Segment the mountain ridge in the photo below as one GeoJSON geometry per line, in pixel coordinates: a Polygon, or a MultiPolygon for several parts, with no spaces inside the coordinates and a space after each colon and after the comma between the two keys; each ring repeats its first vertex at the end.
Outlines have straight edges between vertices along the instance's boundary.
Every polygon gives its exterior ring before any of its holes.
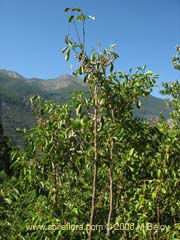
{"type": "Polygon", "coordinates": [[[25,77],[15,71],[3,69],[0,69],[0,73],[3,73],[9,76],[9,77],[16,78],[20,78],[25,79],[25,77]]]}
{"type": "Polygon", "coordinates": [[[42,79],[32,78],[26,78],[16,72],[12,71],[4,70],[0,70],[0,120],[4,128],[6,135],[11,138],[13,142],[18,142],[15,140],[19,138],[15,128],[24,128],[28,129],[34,126],[35,120],[32,115],[31,107],[29,101],[30,96],[41,95],[45,99],[49,100],[51,99],[56,101],[56,103],[60,104],[66,103],[70,98],[70,92],[82,89],[86,90],[87,86],[84,84],[82,79],[78,79],[73,76],[65,74],[66,75],[59,76],[53,79],[46,80],[42,79]]]}

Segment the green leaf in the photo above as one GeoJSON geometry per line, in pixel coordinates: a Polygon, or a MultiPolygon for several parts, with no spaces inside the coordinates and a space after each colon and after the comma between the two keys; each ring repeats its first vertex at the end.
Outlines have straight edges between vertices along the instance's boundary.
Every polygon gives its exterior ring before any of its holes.
{"type": "Polygon", "coordinates": [[[78,215],[78,208],[74,207],[72,210],[72,213],[76,213],[74,214],[78,215]]]}
{"type": "MultiPolygon", "coordinates": [[[[153,74],[153,78],[159,78],[160,76],[160,74],[153,74]]],[[[156,86],[158,86],[157,84],[156,86]]]]}
{"type": "Polygon", "coordinates": [[[79,103],[76,109],[76,114],[77,116],[80,115],[80,114],[82,110],[82,105],[80,104],[79,103]]]}
{"type": "Polygon", "coordinates": [[[158,168],[157,173],[158,178],[160,178],[161,174],[161,169],[159,169],[158,168]]]}
{"type": "Polygon", "coordinates": [[[152,91],[151,90],[150,88],[146,88],[148,89],[144,89],[144,92],[148,94],[152,91]]]}
{"type": "Polygon", "coordinates": [[[113,44],[111,45],[110,46],[111,50],[112,49],[116,47],[117,45],[118,44],[113,44]]]}
{"type": "Polygon", "coordinates": [[[86,18],[87,17],[83,14],[80,14],[77,18],[78,21],[84,21],[86,18]]]}
{"type": "Polygon", "coordinates": [[[132,148],[129,152],[129,156],[132,157],[134,153],[134,148],[132,148]]]}
{"type": "Polygon", "coordinates": [[[62,49],[62,53],[64,53],[68,48],[68,46],[67,46],[62,49]]]}
{"type": "Polygon", "coordinates": [[[176,212],[174,207],[172,205],[170,208],[172,215],[175,215],[175,211],[176,212]]]}
{"type": "Polygon", "coordinates": [[[154,73],[152,71],[149,71],[145,72],[145,75],[152,75],[154,73]]]}
{"type": "Polygon", "coordinates": [[[142,67],[142,71],[144,71],[146,68],[147,67],[146,64],[142,67]]]}
{"type": "Polygon", "coordinates": [[[95,20],[95,17],[93,16],[88,16],[89,19],[94,20],[95,20]]]}
{"type": "Polygon", "coordinates": [[[68,48],[67,52],[66,50],[65,61],[68,61],[70,56],[70,49],[68,48]]]}
{"type": "Polygon", "coordinates": [[[152,193],[152,199],[154,200],[156,198],[157,194],[156,190],[155,192],[154,190],[152,193]]]}
{"type": "Polygon", "coordinates": [[[114,66],[111,62],[110,69],[110,73],[112,73],[114,68],[114,66]]]}
{"type": "Polygon", "coordinates": [[[92,53],[91,57],[91,61],[94,62],[95,62],[96,58],[95,53],[92,53]]]}
{"type": "Polygon", "coordinates": [[[116,60],[119,56],[116,52],[112,51],[110,51],[110,52],[113,56],[116,60]]]}
{"type": "Polygon", "coordinates": [[[81,10],[81,8],[72,8],[72,11],[75,11],[80,12],[81,10]]]}
{"type": "Polygon", "coordinates": [[[12,200],[8,198],[5,198],[6,203],[11,204],[12,202],[12,200]]]}
{"type": "Polygon", "coordinates": [[[137,108],[140,108],[141,106],[141,101],[139,99],[136,104],[137,108]]]}
{"type": "Polygon", "coordinates": [[[71,8],[65,8],[64,12],[68,12],[70,9],[71,8]]]}
{"type": "Polygon", "coordinates": [[[130,166],[128,166],[131,172],[134,172],[134,168],[130,166]]]}
{"type": "Polygon", "coordinates": [[[71,22],[74,20],[74,15],[72,15],[70,16],[68,21],[71,22]]]}
{"type": "Polygon", "coordinates": [[[41,188],[44,188],[44,182],[42,181],[40,181],[40,184],[41,188]]]}

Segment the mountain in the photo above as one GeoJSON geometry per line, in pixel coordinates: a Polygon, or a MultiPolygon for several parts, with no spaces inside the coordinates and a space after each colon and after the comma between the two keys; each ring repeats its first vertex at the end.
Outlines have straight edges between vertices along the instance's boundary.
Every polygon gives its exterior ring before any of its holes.
{"type": "Polygon", "coordinates": [[[155,121],[159,119],[160,112],[161,113],[162,113],[164,117],[165,120],[168,120],[170,117],[170,110],[167,106],[166,100],[161,99],[150,95],[147,99],[141,98],[140,99],[142,103],[142,105],[140,109],[137,109],[136,107],[135,112],[136,116],[142,119],[147,119],[155,121]]]}
{"type": "Polygon", "coordinates": [[[23,76],[14,71],[9,71],[5,69],[1,69],[3,70],[0,70],[0,73],[4,74],[6,77],[6,75],[13,78],[25,78],[23,76]]]}
{"type": "Polygon", "coordinates": [[[19,128],[24,128],[28,129],[35,124],[35,119],[33,118],[31,108],[29,103],[29,99],[31,96],[40,95],[45,99],[52,99],[59,103],[63,103],[67,102],[70,98],[70,92],[75,91],[80,89],[87,90],[87,86],[83,83],[82,79],[76,78],[70,75],[65,75],[58,77],[54,79],[45,80],[34,78],[28,79],[17,73],[12,71],[0,70],[0,121],[2,122],[6,135],[8,136],[15,142],[20,139],[18,136],[16,129],[19,128]]]}
{"type": "MultiPolygon", "coordinates": [[[[87,86],[82,79],[74,77],[70,75],[65,75],[52,79],[45,80],[36,78],[32,78],[28,79],[16,72],[12,71],[4,70],[0,70],[0,120],[2,123],[5,130],[5,134],[11,138],[15,142],[20,139],[17,133],[16,128],[25,128],[29,129],[31,127],[35,124],[35,119],[33,118],[31,108],[29,102],[29,97],[40,94],[44,99],[52,99],[59,103],[64,103],[68,101],[71,97],[70,92],[75,91],[82,89],[82,90],[87,91],[87,86]]],[[[169,111],[166,107],[165,101],[161,99],[150,96],[145,100],[142,97],[142,105],[141,109],[135,109],[136,116],[142,119],[157,119],[161,111],[164,115],[165,119],[169,119],[169,111]]]]}

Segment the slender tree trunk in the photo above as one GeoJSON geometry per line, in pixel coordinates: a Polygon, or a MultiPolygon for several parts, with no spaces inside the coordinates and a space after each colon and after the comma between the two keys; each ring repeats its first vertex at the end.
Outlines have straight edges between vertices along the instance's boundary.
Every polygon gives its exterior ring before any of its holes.
{"type": "Polygon", "coordinates": [[[109,176],[109,194],[110,196],[109,211],[107,225],[107,235],[109,238],[110,234],[110,224],[112,212],[113,205],[112,207],[113,199],[113,182],[112,178],[113,172],[113,140],[111,140],[110,153],[110,161],[109,176]]]}
{"type": "MultiPolygon", "coordinates": [[[[157,211],[157,225],[160,226],[160,196],[161,182],[161,178],[159,183],[158,181],[158,196],[157,211]]],[[[159,238],[159,227],[157,230],[157,235],[156,239],[158,240],[159,238]]]]}
{"type": "Polygon", "coordinates": [[[92,238],[92,226],[94,222],[95,203],[96,197],[97,179],[97,172],[98,168],[97,163],[98,158],[97,141],[97,124],[98,106],[98,100],[97,91],[97,87],[95,84],[94,95],[95,104],[94,107],[94,162],[93,167],[94,171],[93,176],[93,190],[92,195],[91,212],[89,225],[89,229],[88,240],[91,240],[92,238]]]}

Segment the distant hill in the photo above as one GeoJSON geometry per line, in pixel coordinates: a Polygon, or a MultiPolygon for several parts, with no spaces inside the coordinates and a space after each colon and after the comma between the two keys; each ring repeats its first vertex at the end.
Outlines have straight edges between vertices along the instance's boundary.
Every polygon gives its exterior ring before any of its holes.
{"type": "Polygon", "coordinates": [[[154,120],[156,121],[159,117],[160,113],[162,113],[164,117],[165,120],[168,120],[170,117],[170,110],[167,106],[166,100],[161,99],[150,95],[147,99],[141,98],[139,99],[142,101],[142,105],[140,109],[135,109],[135,112],[136,116],[142,119],[147,119],[154,120]]]}
{"type": "MultiPolygon", "coordinates": [[[[52,99],[59,103],[64,103],[68,101],[71,97],[70,92],[75,91],[82,89],[82,90],[87,91],[87,87],[82,79],[69,75],[65,75],[52,79],[46,80],[35,78],[28,79],[24,77],[18,73],[13,71],[4,70],[0,70],[0,113],[1,121],[5,130],[5,134],[11,138],[15,143],[19,139],[15,128],[28,128],[32,127],[35,123],[31,110],[29,102],[30,97],[38,94],[47,99],[52,99]]],[[[165,101],[161,99],[149,96],[146,100],[142,99],[142,105],[141,109],[135,109],[136,116],[142,119],[157,119],[161,111],[164,115],[165,119],[169,119],[169,111],[166,107],[165,101]]]]}
{"type": "Polygon", "coordinates": [[[45,80],[34,78],[28,79],[17,73],[12,71],[0,70],[0,120],[2,123],[5,130],[5,134],[10,137],[13,141],[17,142],[18,136],[16,130],[18,128],[28,128],[32,127],[35,123],[30,106],[29,101],[29,97],[40,94],[44,99],[52,99],[59,103],[63,103],[67,102],[70,98],[70,92],[75,91],[80,89],[87,90],[87,86],[83,82],[82,80],[74,77],[70,75],[65,75],[58,77],[54,79],[45,80]]]}

